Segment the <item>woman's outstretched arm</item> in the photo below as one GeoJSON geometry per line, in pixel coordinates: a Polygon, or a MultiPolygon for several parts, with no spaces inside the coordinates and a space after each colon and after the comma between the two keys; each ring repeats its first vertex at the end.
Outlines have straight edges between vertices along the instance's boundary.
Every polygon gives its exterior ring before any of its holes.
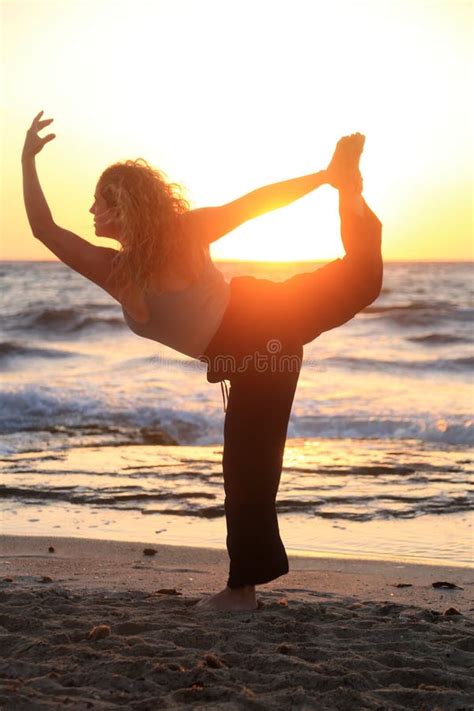
{"type": "Polygon", "coordinates": [[[271,211],[288,205],[324,184],[328,182],[326,171],[321,171],[285,181],[274,183],[255,190],[231,202],[221,206],[196,209],[184,214],[183,218],[187,227],[193,236],[208,243],[212,242],[222,237],[247,221],[271,211]]]}

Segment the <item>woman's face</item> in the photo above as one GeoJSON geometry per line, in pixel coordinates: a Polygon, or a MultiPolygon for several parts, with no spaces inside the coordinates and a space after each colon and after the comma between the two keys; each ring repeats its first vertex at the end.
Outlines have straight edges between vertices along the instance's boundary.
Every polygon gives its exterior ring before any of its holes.
{"type": "Polygon", "coordinates": [[[97,186],[94,197],[94,202],[89,211],[94,215],[94,221],[95,233],[97,236],[108,237],[112,238],[120,242],[120,237],[119,226],[115,219],[115,209],[109,207],[105,199],[102,195],[98,186],[97,186]]]}

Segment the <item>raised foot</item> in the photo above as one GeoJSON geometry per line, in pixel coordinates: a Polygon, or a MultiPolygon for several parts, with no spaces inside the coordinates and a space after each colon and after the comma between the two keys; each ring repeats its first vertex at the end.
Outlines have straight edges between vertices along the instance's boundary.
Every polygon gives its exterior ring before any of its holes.
{"type": "Polygon", "coordinates": [[[220,592],[200,600],[194,607],[202,610],[232,610],[237,611],[239,610],[248,611],[257,609],[257,601],[254,586],[247,586],[243,588],[231,589],[227,587],[220,592]]]}
{"type": "Polygon", "coordinates": [[[360,157],[362,153],[365,141],[365,136],[359,133],[355,133],[341,138],[338,142],[332,158],[326,170],[329,184],[338,189],[353,191],[357,193],[361,193],[363,188],[363,181],[360,173],[359,166],[360,157]]]}

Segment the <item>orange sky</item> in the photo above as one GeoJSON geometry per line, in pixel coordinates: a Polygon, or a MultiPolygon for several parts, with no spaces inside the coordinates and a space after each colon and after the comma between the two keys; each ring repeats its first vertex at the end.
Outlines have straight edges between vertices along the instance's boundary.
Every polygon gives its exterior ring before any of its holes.
{"type": "MultiPolygon", "coordinates": [[[[190,0],[121,2],[116,0],[33,2],[1,0],[3,34],[2,133],[2,212],[0,259],[54,259],[53,255],[31,235],[22,200],[20,155],[26,129],[40,109],[55,119],[51,129],[58,137],[37,157],[38,173],[55,222],[97,244],[111,243],[94,237],[90,209],[98,176],[110,162],[142,156],[187,187],[193,206],[221,204],[262,185],[319,170],[326,166],[339,136],[359,131],[367,136],[362,163],[366,200],[384,223],[384,254],[387,259],[472,259],[472,109],[470,105],[472,4],[458,0],[368,0],[364,2],[316,0],[190,0]]],[[[325,259],[341,255],[336,192],[328,186],[286,208],[254,220],[211,246],[215,259],[325,259]]]]}

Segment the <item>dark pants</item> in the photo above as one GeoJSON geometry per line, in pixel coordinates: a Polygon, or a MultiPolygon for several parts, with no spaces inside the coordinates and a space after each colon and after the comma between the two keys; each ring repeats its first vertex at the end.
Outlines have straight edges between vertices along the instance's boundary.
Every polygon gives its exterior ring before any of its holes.
{"type": "Polygon", "coordinates": [[[303,345],[312,341],[323,332],[345,323],[377,297],[382,284],[381,223],[366,205],[363,218],[340,210],[342,239],[347,256],[312,272],[299,274],[283,282],[278,282],[246,276],[232,278],[230,300],[219,327],[201,359],[208,364],[207,379],[213,383],[227,379],[231,383],[224,427],[223,466],[227,531],[227,547],[230,559],[230,571],[227,585],[231,588],[266,583],[288,572],[288,560],[279,532],[275,503],[280,480],[288,423],[303,357],[303,345]]]}

